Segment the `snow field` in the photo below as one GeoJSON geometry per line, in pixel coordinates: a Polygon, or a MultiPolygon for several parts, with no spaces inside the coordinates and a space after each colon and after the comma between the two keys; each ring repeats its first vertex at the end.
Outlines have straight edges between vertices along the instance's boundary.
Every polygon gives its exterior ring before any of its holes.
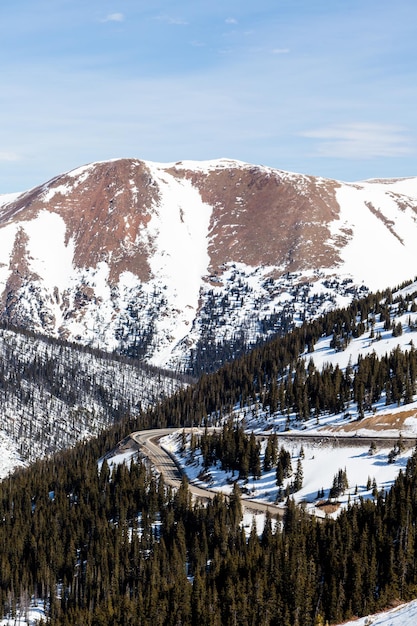
{"type": "Polygon", "coordinates": [[[199,191],[186,179],[179,179],[148,164],[154,177],[158,182],[160,193],[158,205],[153,212],[148,228],[149,238],[154,241],[154,252],[150,259],[150,264],[153,277],[160,283],[167,301],[167,305],[158,318],[156,324],[158,336],[166,338],[156,350],[152,360],[154,363],[165,362],[169,357],[173,348],[189,331],[198,309],[202,279],[207,273],[210,260],[208,253],[208,234],[212,207],[202,201],[199,191]]]}
{"type": "MultiPolygon", "coordinates": [[[[376,483],[378,491],[390,489],[400,470],[404,470],[408,459],[412,455],[413,449],[404,450],[396,459],[395,463],[388,463],[388,454],[392,446],[379,447],[373,455],[369,453],[369,446],[337,445],[333,443],[300,443],[293,440],[288,441],[278,436],[278,444],[291,452],[292,476],[284,481],[283,492],[294,478],[298,460],[301,460],[303,472],[303,485],[300,490],[291,495],[297,503],[305,503],[307,511],[320,517],[326,515],[326,509],[322,509],[316,505],[327,500],[333,483],[333,479],[339,470],[346,470],[349,486],[346,492],[333,501],[337,503],[337,510],[330,515],[335,517],[339,511],[360,498],[372,498],[372,488],[367,488],[368,478],[376,483]],[[318,495],[323,488],[324,498],[318,495]]],[[[203,463],[201,455],[198,451],[192,456],[188,448],[181,453],[181,431],[161,438],[161,445],[175,455],[180,465],[190,481],[203,487],[228,494],[232,493],[233,483],[238,477],[236,473],[222,470],[219,462],[203,473],[203,463]]],[[[262,473],[261,479],[255,480],[251,477],[246,481],[238,480],[242,491],[242,499],[247,498],[273,504],[276,502],[279,489],[276,484],[275,468],[270,471],[262,473]]],[[[266,444],[265,439],[262,444],[261,459],[261,467],[266,444]]],[[[187,435],[188,445],[192,435],[187,435]]]]}
{"type": "MultiPolygon", "coordinates": [[[[343,232],[348,240],[347,245],[339,251],[342,261],[339,271],[350,274],[357,284],[364,284],[373,291],[394,286],[412,277],[415,264],[414,244],[415,212],[412,205],[416,203],[417,185],[415,179],[407,179],[403,181],[368,182],[356,184],[343,184],[336,189],[336,197],[340,207],[339,217],[330,224],[331,235],[336,239],[343,232]],[[411,193],[413,197],[409,197],[410,205],[399,212],[398,194],[411,193]],[[373,241],[378,242],[378,250],[373,249],[373,241]],[[389,254],[381,253],[389,250],[389,254]]],[[[406,198],[401,197],[403,203],[406,198]]]]}
{"type": "Polygon", "coordinates": [[[417,600],[412,600],[414,601],[399,606],[386,612],[376,614],[354,620],[353,621],[345,622],[341,626],[416,626],[417,622],[417,600]]]}

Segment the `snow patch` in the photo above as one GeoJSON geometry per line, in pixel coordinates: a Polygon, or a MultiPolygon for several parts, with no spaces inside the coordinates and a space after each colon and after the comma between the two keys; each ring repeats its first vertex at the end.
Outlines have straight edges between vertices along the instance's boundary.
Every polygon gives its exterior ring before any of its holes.
{"type": "Polygon", "coordinates": [[[17,445],[11,438],[4,433],[0,431],[0,480],[4,479],[18,467],[22,467],[27,465],[27,463],[23,461],[18,452],[17,445]]]}
{"type": "Polygon", "coordinates": [[[413,600],[412,602],[405,604],[399,606],[386,612],[376,614],[343,623],[343,626],[415,626],[417,623],[417,600],[413,600]]]}
{"type": "Polygon", "coordinates": [[[202,277],[207,274],[210,259],[207,251],[208,241],[207,237],[212,209],[210,205],[203,202],[199,192],[189,180],[175,178],[167,173],[162,173],[153,167],[152,173],[155,178],[159,178],[160,199],[153,213],[147,229],[155,250],[149,260],[152,274],[162,288],[166,302],[166,308],[160,314],[156,323],[157,333],[162,338],[162,344],[153,355],[152,362],[158,364],[166,361],[173,348],[189,331],[198,309],[202,277]]]}
{"type": "MultiPolygon", "coordinates": [[[[393,196],[389,186],[361,183],[363,184],[344,184],[336,189],[336,198],[340,207],[339,217],[329,225],[332,238],[335,242],[341,238],[346,240],[346,245],[340,249],[341,262],[340,271],[351,276],[357,284],[363,283],[372,290],[384,289],[388,286],[394,286],[411,277],[415,263],[414,245],[416,224],[415,209],[407,207],[400,211],[403,198],[393,196]],[[373,241],[378,241],[378,250],[373,250],[373,241]],[[389,249],[389,254],[380,254],[389,249]]],[[[417,185],[416,179],[412,179],[406,184],[394,183],[391,187],[398,192],[406,187],[409,192],[413,188],[413,202],[416,207],[417,185]]]]}
{"type": "Polygon", "coordinates": [[[35,219],[23,224],[24,229],[29,239],[27,244],[32,272],[42,277],[42,281],[47,289],[53,292],[55,287],[63,291],[74,276],[73,258],[74,254],[74,241],[70,240],[67,245],[65,241],[66,225],[62,217],[55,213],[44,210],[39,213],[35,219]]]}
{"type": "Polygon", "coordinates": [[[0,208],[11,203],[16,201],[20,196],[24,194],[24,192],[16,192],[18,193],[1,194],[0,197],[0,208]]]}

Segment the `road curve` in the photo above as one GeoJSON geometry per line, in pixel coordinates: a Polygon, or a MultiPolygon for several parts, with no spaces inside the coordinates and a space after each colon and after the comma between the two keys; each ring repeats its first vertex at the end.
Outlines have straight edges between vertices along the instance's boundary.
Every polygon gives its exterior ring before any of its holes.
{"type": "MultiPolygon", "coordinates": [[[[163,476],[165,483],[175,488],[180,487],[183,473],[173,454],[160,446],[160,438],[175,432],[184,432],[204,433],[204,428],[193,427],[195,428],[166,428],[132,432],[130,437],[137,445],[142,455],[148,459],[163,476]]],[[[331,445],[352,446],[370,446],[372,442],[380,446],[391,446],[398,442],[398,437],[390,437],[377,436],[372,437],[362,436],[355,433],[351,435],[344,433],[320,433],[316,431],[311,433],[286,431],[277,433],[278,437],[289,440],[296,440],[300,443],[307,442],[324,442],[331,445]]],[[[285,507],[259,501],[250,500],[243,495],[241,500],[243,508],[252,513],[264,512],[268,511],[272,516],[282,517],[285,511],[285,507]]],[[[213,499],[218,491],[200,486],[189,482],[189,489],[194,498],[202,500],[213,499]]],[[[411,447],[416,444],[416,436],[408,437],[403,435],[402,440],[405,447],[411,447]]],[[[258,437],[260,438],[267,437],[266,433],[258,437]]],[[[213,427],[208,430],[217,430],[213,427]]]]}
{"type": "MultiPolygon", "coordinates": [[[[167,428],[163,429],[156,429],[131,433],[130,438],[137,444],[140,451],[155,467],[162,475],[166,484],[176,488],[180,486],[183,473],[172,454],[160,446],[159,442],[162,437],[177,432],[203,432],[203,429],[191,428],[167,428]]],[[[282,517],[285,512],[285,507],[258,501],[249,500],[242,496],[242,507],[249,512],[254,513],[264,513],[269,512],[272,517],[282,517]]],[[[202,500],[213,499],[219,491],[203,488],[189,481],[189,488],[190,492],[194,498],[202,500]]]]}

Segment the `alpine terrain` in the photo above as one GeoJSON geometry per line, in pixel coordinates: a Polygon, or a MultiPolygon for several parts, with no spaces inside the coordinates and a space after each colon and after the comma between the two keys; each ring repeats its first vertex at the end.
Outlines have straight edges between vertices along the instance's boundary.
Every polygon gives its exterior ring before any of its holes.
{"type": "MultiPolygon", "coordinates": [[[[352,184],[298,175],[232,161],[161,165],[133,160],[120,160],[84,166],[30,191],[0,199],[0,406],[2,415],[0,469],[0,623],[44,621],[51,626],[178,626],[248,625],[325,626],[361,616],[369,625],[376,617],[364,617],[416,598],[417,510],[417,284],[413,245],[417,232],[417,178],[352,184]],[[209,372],[193,379],[178,372],[209,372]]],[[[387,617],[412,624],[415,605],[387,617]]]]}
{"type": "Polygon", "coordinates": [[[414,247],[417,234],[417,178],[347,183],[281,171],[225,159],[215,161],[160,164],[131,159],[122,159],[85,165],[24,193],[0,196],[0,316],[4,322],[53,336],[145,359],[148,363],[195,373],[210,370],[277,332],[282,334],[299,323],[375,289],[393,287],[416,274],[414,247]]]}

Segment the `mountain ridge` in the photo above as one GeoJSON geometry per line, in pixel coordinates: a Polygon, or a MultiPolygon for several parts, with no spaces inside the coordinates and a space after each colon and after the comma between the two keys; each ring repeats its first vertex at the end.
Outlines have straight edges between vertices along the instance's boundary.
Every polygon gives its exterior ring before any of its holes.
{"type": "Polygon", "coordinates": [[[138,357],[160,366],[185,369],[203,360],[207,345],[215,346],[220,363],[240,350],[306,318],[345,304],[362,291],[396,285],[414,275],[413,246],[417,232],[417,178],[374,180],[350,183],[292,173],[227,159],[200,162],[188,161],[164,164],[134,159],[117,159],[86,165],[58,176],[26,192],[0,197],[0,314],[4,321],[33,330],[138,357]]]}

